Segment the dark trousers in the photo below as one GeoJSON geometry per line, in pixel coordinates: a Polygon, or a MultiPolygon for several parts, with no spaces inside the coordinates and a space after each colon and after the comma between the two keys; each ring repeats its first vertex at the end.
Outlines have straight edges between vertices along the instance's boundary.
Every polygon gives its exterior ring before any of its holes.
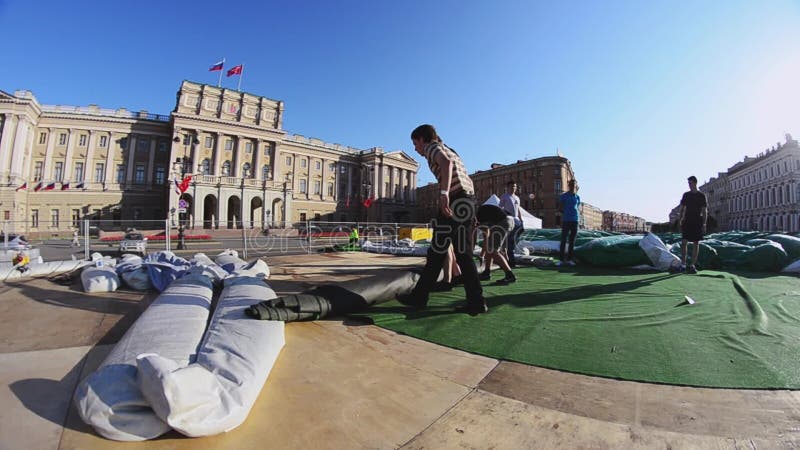
{"type": "Polygon", "coordinates": [[[577,231],[578,223],[566,221],[562,223],[562,228],[560,246],[560,260],[564,261],[565,247],[568,238],[569,239],[569,243],[568,260],[572,260],[574,247],[577,231]]]}
{"type": "Polygon", "coordinates": [[[453,244],[457,264],[461,270],[468,306],[476,306],[485,304],[476,266],[472,257],[474,245],[473,239],[474,217],[474,206],[470,214],[461,219],[438,217],[433,221],[433,238],[427,254],[426,263],[421,276],[412,293],[414,298],[427,300],[429,294],[437,280],[450,245],[453,244]]]}
{"type": "Polygon", "coordinates": [[[509,263],[512,267],[516,265],[515,260],[514,253],[519,237],[523,230],[523,225],[516,225],[513,229],[509,234],[507,238],[507,258],[509,263]]]}

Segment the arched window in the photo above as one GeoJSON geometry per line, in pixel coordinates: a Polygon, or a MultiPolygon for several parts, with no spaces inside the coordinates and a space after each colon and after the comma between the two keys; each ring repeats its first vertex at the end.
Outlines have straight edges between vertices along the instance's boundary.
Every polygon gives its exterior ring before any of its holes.
{"type": "Polygon", "coordinates": [[[225,161],[222,166],[222,175],[225,176],[230,176],[231,165],[230,161],[225,161]]]}
{"type": "Polygon", "coordinates": [[[209,175],[210,173],[210,160],[207,158],[202,161],[202,174],[205,175],[209,175]]]}
{"type": "Polygon", "coordinates": [[[246,177],[251,175],[251,166],[249,162],[246,162],[242,167],[242,174],[246,177]]]}
{"type": "Polygon", "coordinates": [[[269,165],[264,165],[262,169],[262,179],[266,180],[269,179],[270,169],[269,165]]]}

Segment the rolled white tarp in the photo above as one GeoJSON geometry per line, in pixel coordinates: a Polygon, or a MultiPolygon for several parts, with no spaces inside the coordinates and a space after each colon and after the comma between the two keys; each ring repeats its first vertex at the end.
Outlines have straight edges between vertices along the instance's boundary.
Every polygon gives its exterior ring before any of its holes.
{"type": "Polygon", "coordinates": [[[239,258],[237,251],[228,249],[224,251],[218,255],[214,258],[215,263],[221,267],[229,273],[232,273],[243,268],[247,263],[247,262],[239,258]]]}
{"type": "Polygon", "coordinates": [[[72,271],[83,267],[92,264],[92,261],[80,260],[70,260],[66,261],[55,261],[40,263],[31,263],[27,265],[27,270],[21,271],[19,266],[7,265],[0,266],[0,281],[8,281],[30,277],[42,277],[55,275],[72,271]]]}
{"type": "Polygon", "coordinates": [[[98,369],[79,384],[74,396],[74,402],[81,418],[104,437],[121,441],[136,441],[154,438],[170,430],[169,426],[156,415],[137,385],[136,357],[142,353],[155,352],[179,365],[186,365],[193,361],[206,327],[213,293],[211,279],[201,273],[190,273],[171,283],[145,311],[120,340],[98,369]]]}
{"type": "Polygon", "coordinates": [[[141,355],[137,362],[140,388],[158,416],[171,427],[185,435],[195,437],[213,435],[231,430],[245,421],[267,378],[285,342],[283,322],[254,320],[245,316],[245,309],[263,300],[276,298],[276,293],[263,281],[269,269],[262,261],[258,260],[224,279],[224,288],[194,363],[186,366],[160,353],[141,355]]]}
{"type": "Polygon", "coordinates": [[[639,241],[639,245],[650,260],[653,267],[659,270],[664,271],[668,270],[672,267],[676,267],[680,265],[681,261],[679,257],[671,253],[669,249],[658,236],[652,233],[648,233],[639,241]]]}
{"type": "Polygon", "coordinates": [[[113,292],[119,288],[120,282],[116,269],[109,265],[105,265],[101,259],[94,264],[84,268],[81,273],[81,279],[84,292],[91,293],[113,292]]]}

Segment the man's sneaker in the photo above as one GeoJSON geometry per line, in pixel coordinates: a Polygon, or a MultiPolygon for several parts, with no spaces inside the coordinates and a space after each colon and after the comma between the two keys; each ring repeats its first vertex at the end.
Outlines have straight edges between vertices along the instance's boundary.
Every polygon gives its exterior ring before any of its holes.
{"type": "Polygon", "coordinates": [[[573,260],[571,260],[566,263],[566,264],[570,266],[576,266],[576,262],[573,260]]]}
{"type": "Polygon", "coordinates": [[[482,272],[479,276],[479,280],[482,281],[487,281],[491,279],[491,275],[490,272],[482,272]]]}
{"type": "Polygon", "coordinates": [[[694,266],[696,265],[691,265],[687,267],[686,268],[685,270],[687,274],[696,274],[697,272],[697,268],[694,266]]]}
{"type": "Polygon", "coordinates": [[[480,304],[472,305],[469,304],[455,308],[455,312],[460,313],[465,313],[471,316],[475,316],[481,314],[488,313],[488,306],[484,303],[480,304]]]}
{"type": "Polygon", "coordinates": [[[504,278],[497,281],[495,282],[500,285],[505,285],[513,283],[517,281],[515,275],[512,273],[508,273],[504,278]]]}
{"type": "Polygon", "coordinates": [[[674,274],[680,273],[684,273],[686,270],[686,266],[682,264],[678,266],[671,266],[669,270],[670,273],[676,273],[674,274]]]}
{"type": "Polygon", "coordinates": [[[409,306],[416,308],[424,308],[427,306],[428,298],[420,298],[415,296],[411,293],[406,294],[400,294],[396,296],[397,301],[404,305],[409,306]]]}

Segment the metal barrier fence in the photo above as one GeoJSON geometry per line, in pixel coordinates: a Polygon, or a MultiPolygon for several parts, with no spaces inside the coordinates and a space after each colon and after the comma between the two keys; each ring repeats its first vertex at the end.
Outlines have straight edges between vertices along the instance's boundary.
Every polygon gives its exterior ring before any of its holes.
{"type": "Polygon", "coordinates": [[[10,221],[0,222],[0,261],[10,261],[19,251],[24,251],[34,260],[40,256],[46,261],[78,259],[89,259],[92,252],[117,257],[124,253],[148,253],[163,250],[171,251],[183,257],[188,257],[200,252],[213,256],[227,249],[237,250],[242,258],[311,253],[323,250],[328,247],[349,244],[352,230],[358,230],[360,241],[366,239],[377,244],[398,240],[405,236],[411,237],[408,231],[412,229],[427,229],[429,224],[406,223],[344,222],[272,222],[268,228],[208,229],[199,227],[182,229],[169,220],[81,220],[64,225],[52,224],[44,225],[28,221],[10,221]]]}

